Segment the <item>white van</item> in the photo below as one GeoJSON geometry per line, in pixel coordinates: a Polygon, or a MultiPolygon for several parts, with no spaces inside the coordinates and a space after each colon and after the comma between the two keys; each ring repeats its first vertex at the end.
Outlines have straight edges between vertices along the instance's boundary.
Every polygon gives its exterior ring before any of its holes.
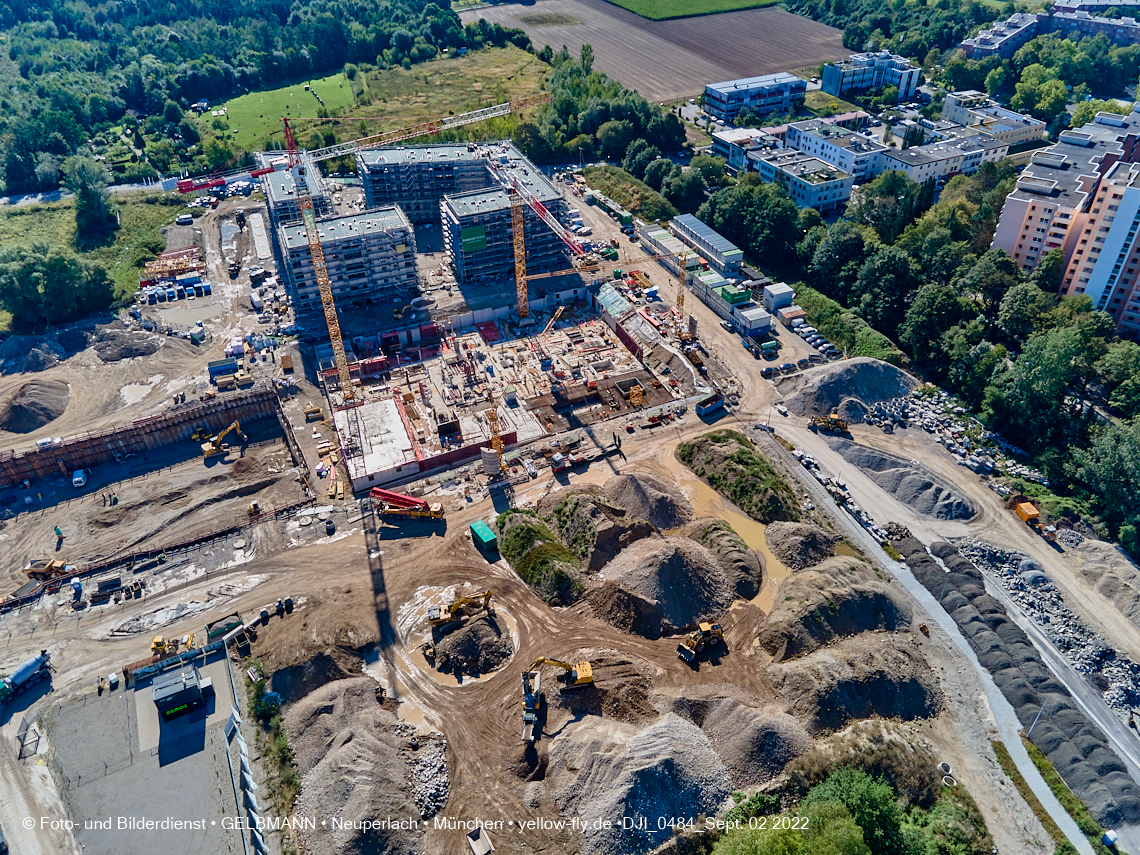
{"type": "Polygon", "coordinates": [[[194,221],[193,216],[188,213],[183,213],[176,218],[176,225],[183,226],[192,225],[194,221]]]}
{"type": "Polygon", "coordinates": [[[86,485],[88,478],[91,473],[91,469],[80,469],[73,472],[72,479],[73,488],[81,488],[86,485]]]}

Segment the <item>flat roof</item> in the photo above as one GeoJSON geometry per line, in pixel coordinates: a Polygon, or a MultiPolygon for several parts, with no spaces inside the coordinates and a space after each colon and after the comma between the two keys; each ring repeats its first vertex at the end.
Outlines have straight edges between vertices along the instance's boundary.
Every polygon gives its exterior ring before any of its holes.
{"type": "Polygon", "coordinates": [[[707,241],[709,245],[723,255],[742,252],[736,245],[691,214],[682,214],[675,217],[673,221],[677,223],[683,228],[707,241]]]}
{"type": "Polygon", "coordinates": [[[806,81],[795,75],[785,72],[777,72],[770,74],[706,84],[705,89],[720,93],[726,94],[731,92],[797,82],[806,85],[806,81]]]}
{"type": "MultiPolygon", "coordinates": [[[[327,242],[349,237],[380,233],[388,230],[400,228],[411,229],[410,225],[403,213],[398,207],[390,206],[346,216],[331,218],[321,218],[316,221],[322,241],[327,242]]],[[[294,224],[281,227],[282,237],[287,250],[309,245],[304,224],[294,224]]]]}
{"type": "MultiPolygon", "coordinates": [[[[350,477],[357,479],[367,474],[387,470],[416,460],[413,444],[403,424],[396,404],[392,398],[383,398],[379,400],[369,401],[354,409],[359,419],[363,442],[363,456],[345,455],[345,464],[351,468],[350,477]],[[355,471],[362,461],[359,471],[355,471]]],[[[338,411],[334,413],[338,435],[343,436],[352,436],[346,411],[338,411]]]]}
{"type": "Polygon", "coordinates": [[[435,144],[431,145],[405,146],[390,148],[371,149],[357,153],[358,159],[367,167],[389,164],[451,162],[485,160],[479,156],[478,151],[469,151],[466,144],[435,144]]]}
{"type": "Polygon", "coordinates": [[[185,689],[199,687],[199,676],[196,669],[192,666],[181,666],[183,667],[162,673],[154,677],[151,684],[153,700],[157,701],[172,696],[185,689]]]}
{"type": "MultiPolygon", "coordinates": [[[[262,182],[269,197],[275,202],[296,201],[296,186],[292,173],[288,171],[276,171],[262,177],[262,182]]],[[[306,169],[305,176],[310,195],[315,197],[323,194],[318,174],[318,170],[310,164],[306,169]]]]}

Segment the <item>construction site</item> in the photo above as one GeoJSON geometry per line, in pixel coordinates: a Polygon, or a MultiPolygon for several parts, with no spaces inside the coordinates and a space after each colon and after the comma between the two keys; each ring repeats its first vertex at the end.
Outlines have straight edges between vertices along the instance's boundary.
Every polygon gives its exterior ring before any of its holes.
{"type": "Polygon", "coordinates": [[[252,172],[182,182],[185,193],[225,196],[189,226],[171,226],[133,314],[1,346],[0,538],[9,557],[0,624],[7,632],[0,683],[0,801],[12,852],[131,855],[178,847],[204,853],[652,852],[673,847],[757,792],[789,798],[791,782],[863,757],[898,753],[933,795],[968,791],[980,822],[961,851],[1051,854],[1064,834],[1083,855],[1093,850],[1044,782],[1019,738],[1045,702],[1057,713],[1030,736],[1125,849],[1140,843],[1140,770],[1127,713],[1140,694],[1139,569],[1077,522],[1053,518],[1002,484],[1016,463],[964,440],[974,430],[950,401],[895,366],[846,358],[810,335],[788,285],[744,279],[738,250],[698,223],[642,224],[568,173],[548,177],[506,144],[398,147],[448,125],[444,122],[314,152],[269,152],[252,172]],[[993,745],[1000,741],[1059,831],[1048,829],[1008,778],[993,745]],[[355,153],[363,187],[334,187],[319,172],[321,162],[355,153]],[[357,277],[355,251],[390,261],[357,277]],[[21,816],[67,820],[26,827],[21,816]],[[248,181],[265,196],[227,191],[248,181]]]}

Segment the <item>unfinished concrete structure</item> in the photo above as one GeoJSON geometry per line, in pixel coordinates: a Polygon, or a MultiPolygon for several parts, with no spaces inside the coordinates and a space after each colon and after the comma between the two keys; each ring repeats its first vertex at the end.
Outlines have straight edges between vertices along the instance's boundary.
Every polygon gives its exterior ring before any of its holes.
{"type": "Polygon", "coordinates": [[[360,151],[356,155],[357,170],[362,182],[366,208],[397,205],[412,223],[436,222],[439,216],[439,203],[443,196],[487,188],[492,185],[485,158],[479,157],[473,144],[461,145],[444,144],[360,151]]]}

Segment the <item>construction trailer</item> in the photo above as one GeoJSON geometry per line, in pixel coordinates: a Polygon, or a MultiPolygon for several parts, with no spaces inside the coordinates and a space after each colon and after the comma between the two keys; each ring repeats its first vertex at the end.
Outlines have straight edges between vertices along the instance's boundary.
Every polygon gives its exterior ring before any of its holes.
{"type": "Polygon", "coordinates": [[[482,551],[487,552],[498,552],[497,536],[485,522],[479,520],[470,524],[470,530],[472,534],[474,544],[482,551]]]}
{"type": "Polygon", "coordinates": [[[206,699],[213,694],[212,680],[202,677],[193,665],[186,665],[181,668],[156,676],[152,683],[152,697],[160,716],[160,721],[167,722],[188,714],[207,705],[206,699]]]}

